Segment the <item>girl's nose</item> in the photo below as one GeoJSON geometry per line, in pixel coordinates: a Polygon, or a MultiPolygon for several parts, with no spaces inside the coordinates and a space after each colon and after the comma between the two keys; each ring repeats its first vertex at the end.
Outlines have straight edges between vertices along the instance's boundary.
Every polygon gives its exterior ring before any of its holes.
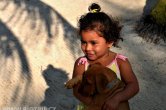
{"type": "Polygon", "coordinates": [[[92,46],[89,44],[87,44],[85,48],[86,51],[88,51],[92,50],[92,46]]]}

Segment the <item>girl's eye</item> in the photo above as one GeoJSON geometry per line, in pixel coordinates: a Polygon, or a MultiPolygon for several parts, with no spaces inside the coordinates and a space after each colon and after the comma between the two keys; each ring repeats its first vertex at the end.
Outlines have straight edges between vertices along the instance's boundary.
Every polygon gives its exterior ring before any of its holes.
{"type": "Polygon", "coordinates": [[[86,44],[86,42],[85,41],[81,41],[81,44],[86,44]]]}
{"type": "Polygon", "coordinates": [[[97,42],[93,41],[91,41],[92,46],[93,45],[97,44],[97,42]]]}

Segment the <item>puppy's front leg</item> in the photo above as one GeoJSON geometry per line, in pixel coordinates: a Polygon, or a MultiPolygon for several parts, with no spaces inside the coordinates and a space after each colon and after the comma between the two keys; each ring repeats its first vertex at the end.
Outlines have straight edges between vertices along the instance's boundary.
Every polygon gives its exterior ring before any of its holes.
{"type": "Polygon", "coordinates": [[[72,89],[74,86],[75,85],[82,81],[82,75],[80,75],[76,76],[75,78],[73,78],[66,82],[65,87],[68,89],[72,89]]]}

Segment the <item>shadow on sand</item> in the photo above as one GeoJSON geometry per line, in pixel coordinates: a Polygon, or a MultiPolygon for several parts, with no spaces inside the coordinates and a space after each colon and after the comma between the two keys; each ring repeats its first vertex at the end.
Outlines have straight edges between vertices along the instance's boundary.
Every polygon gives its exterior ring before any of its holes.
{"type": "MultiPolygon", "coordinates": [[[[23,75],[28,77],[26,84],[24,95],[22,98],[23,101],[26,101],[26,94],[30,85],[31,81],[31,72],[27,57],[22,45],[18,38],[21,36],[16,36],[12,30],[14,29],[9,29],[6,24],[7,23],[14,22],[14,25],[17,25],[20,20],[24,21],[21,28],[24,29],[24,23],[25,23],[29,20],[31,20],[32,27],[29,27],[33,29],[37,27],[37,20],[39,17],[41,21],[40,25],[45,27],[46,29],[47,34],[48,38],[48,41],[52,40],[58,33],[58,29],[60,25],[62,26],[64,34],[63,38],[69,48],[69,49],[75,59],[77,55],[81,53],[81,50],[77,47],[79,47],[79,39],[76,30],[61,14],[51,7],[43,2],[39,0],[5,0],[0,3],[4,5],[0,9],[2,11],[6,11],[6,13],[9,7],[10,9],[10,4],[14,4],[15,6],[14,13],[10,13],[10,18],[4,21],[8,22],[4,23],[0,20],[0,53],[5,58],[11,57],[13,56],[13,52],[16,51],[20,59],[21,68],[23,75]],[[55,19],[54,20],[53,15],[56,16],[58,22],[57,23],[55,28],[57,33],[53,34],[51,30],[51,29],[55,19]],[[28,13],[26,17],[24,18],[23,19],[24,12],[28,13]]],[[[49,87],[46,91],[45,99],[41,104],[41,105],[49,107],[50,106],[55,106],[58,108],[66,108],[66,109],[75,107],[75,103],[73,98],[72,93],[67,93],[72,91],[66,90],[63,85],[63,83],[67,80],[67,76],[65,76],[65,72],[63,70],[54,68],[53,66],[49,65],[48,68],[44,72],[45,75],[43,75],[49,87]],[[49,94],[51,93],[53,94],[50,98],[49,94]],[[53,82],[52,81],[50,85],[50,79],[55,82],[53,82]],[[57,101],[54,104],[53,101],[57,101]],[[57,103],[59,105],[54,105],[57,103]],[[54,91],[52,92],[49,91],[54,91]],[[66,97],[71,97],[69,98],[66,97]],[[70,100],[68,101],[65,100],[70,100]]],[[[20,85],[19,83],[13,91],[12,102],[16,101],[20,91],[20,85]]],[[[29,39],[28,35],[26,39],[29,39]]],[[[40,30],[40,27],[39,29],[36,30],[40,30]]]]}
{"type": "MultiPolygon", "coordinates": [[[[15,53],[19,56],[21,68],[20,74],[21,72],[21,76],[19,81],[23,80],[21,79],[26,79],[26,81],[24,85],[25,86],[24,91],[25,91],[23,95],[22,96],[22,100],[24,101],[26,98],[26,94],[28,90],[31,83],[31,71],[29,65],[28,60],[26,56],[25,52],[22,46],[22,45],[18,39],[17,36],[15,36],[11,30],[0,20],[0,55],[4,56],[3,57],[0,58],[4,59],[2,58],[4,57],[5,61],[3,64],[4,65],[7,61],[6,60],[7,58],[11,58],[15,56],[12,55],[15,53]]],[[[13,94],[12,98],[11,98],[13,102],[17,102],[16,101],[19,95],[19,92],[22,91],[20,87],[21,87],[20,82],[15,88],[14,90],[13,88],[13,94]]],[[[8,77],[9,79],[10,81],[11,79],[12,73],[11,75],[10,73],[8,77]]],[[[24,103],[24,102],[20,102],[23,103],[24,103]]],[[[1,66],[3,67],[5,66],[1,66]]]]}
{"type": "Polygon", "coordinates": [[[43,102],[41,102],[41,106],[44,106],[49,108],[50,107],[54,107],[58,110],[74,110],[76,102],[76,101],[72,94],[72,90],[69,90],[64,87],[64,82],[66,82],[68,78],[67,75],[67,74],[64,70],[55,68],[51,65],[48,65],[47,69],[42,72],[42,74],[48,86],[48,87],[45,92],[45,98],[43,102]]]}
{"type": "MultiPolygon", "coordinates": [[[[9,1],[11,0],[7,0],[5,1],[1,1],[5,3],[4,4],[1,8],[0,10],[5,11],[3,10],[7,9],[10,3],[14,3],[16,7],[15,7],[14,11],[15,9],[14,13],[11,14],[10,17],[7,22],[11,22],[14,19],[16,19],[15,22],[16,20],[15,25],[21,18],[24,22],[22,25],[23,27],[25,22],[26,23],[29,20],[31,20],[31,29],[33,30],[40,31],[36,33],[40,33],[41,27],[45,27],[47,34],[48,38],[46,42],[49,44],[51,44],[52,39],[57,36],[58,36],[60,26],[62,26],[64,34],[64,38],[63,38],[72,54],[75,59],[77,56],[77,55],[81,54],[81,50],[78,48],[76,47],[79,47],[79,43],[80,43],[78,34],[77,33],[77,29],[72,26],[61,14],[51,7],[43,2],[39,0],[17,0],[9,1]],[[40,19],[41,21],[40,26],[37,26],[37,22],[38,23],[37,19],[40,19]],[[28,13],[26,17],[22,18],[22,16],[25,14],[23,13],[28,13]],[[55,33],[52,32],[52,30],[55,30],[55,33]]],[[[29,37],[26,38],[29,39],[29,37]]]]}

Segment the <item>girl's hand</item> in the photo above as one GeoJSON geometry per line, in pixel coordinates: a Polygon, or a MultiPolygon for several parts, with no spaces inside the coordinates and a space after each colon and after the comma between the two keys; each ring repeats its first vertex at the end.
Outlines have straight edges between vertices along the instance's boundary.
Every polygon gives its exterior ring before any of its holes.
{"type": "Polygon", "coordinates": [[[114,97],[110,97],[112,98],[108,98],[105,102],[103,106],[102,110],[118,110],[119,102],[120,104],[119,100],[114,97]]]}

